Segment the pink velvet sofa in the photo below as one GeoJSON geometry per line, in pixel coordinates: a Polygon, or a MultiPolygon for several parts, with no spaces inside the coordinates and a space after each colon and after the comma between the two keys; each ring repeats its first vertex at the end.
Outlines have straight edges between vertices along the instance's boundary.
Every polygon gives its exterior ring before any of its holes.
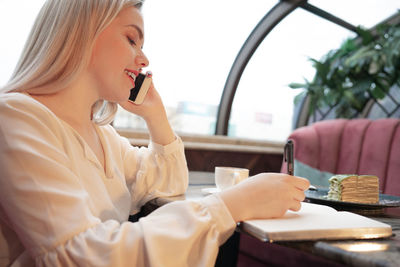
{"type": "MultiPolygon", "coordinates": [[[[334,174],[370,174],[377,175],[380,179],[380,189],[383,193],[400,196],[400,119],[381,119],[377,120],[361,119],[336,119],[318,122],[311,125],[296,129],[288,138],[293,140],[295,149],[294,156],[296,160],[317,170],[334,174]]],[[[242,267],[251,266],[255,267],[268,266],[321,266],[330,267],[343,265],[301,251],[271,243],[264,243],[243,233],[240,237],[239,252],[237,266],[242,267]]],[[[286,163],[283,162],[281,172],[286,172],[286,163]]]]}
{"type": "MultiPolygon", "coordinates": [[[[336,174],[366,174],[377,175],[380,180],[380,190],[382,193],[400,196],[400,119],[380,119],[376,120],[362,119],[354,119],[350,120],[342,119],[336,119],[318,122],[308,126],[296,129],[288,138],[293,140],[295,149],[294,154],[294,158],[302,163],[319,170],[336,174]]],[[[281,171],[286,172],[286,165],[284,161],[281,171]]]]}

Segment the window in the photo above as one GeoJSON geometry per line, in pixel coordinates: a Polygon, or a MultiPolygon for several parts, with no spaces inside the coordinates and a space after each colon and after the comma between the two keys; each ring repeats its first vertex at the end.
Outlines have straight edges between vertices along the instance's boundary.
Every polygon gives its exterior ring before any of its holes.
{"type": "MultiPolygon", "coordinates": [[[[176,131],[191,134],[214,134],[218,107],[226,79],[236,55],[251,31],[261,18],[278,2],[276,1],[254,0],[249,4],[239,0],[198,1],[178,0],[171,1],[154,0],[145,2],[143,10],[145,22],[145,39],[144,50],[150,61],[149,69],[153,72],[155,86],[161,95],[167,110],[170,121],[176,131]]],[[[118,127],[146,128],[144,121],[120,109],[114,125],[118,127]]]]}
{"type": "Polygon", "coordinates": [[[284,141],[292,130],[293,99],[300,91],[287,87],[292,82],[303,82],[305,78],[311,80],[314,74],[314,70],[310,61],[309,57],[318,59],[332,48],[339,47],[343,40],[354,34],[349,31],[302,9],[298,8],[289,15],[276,26],[261,44],[251,59],[244,72],[238,87],[233,104],[228,134],[232,136],[249,137],[259,139],[265,139],[277,141],[284,141]]]}
{"type": "MultiPolygon", "coordinates": [[[[227,76],[238,52],[250,33],[261,19],[278,1],[254,0],[250,2],[238,0],[196,1],[192,0],[146,0],[143,10],[145,21],[145,41],[144,50],[150,61],[149,69],[153,72],[155,85],[162,97],[173,127],[178,133],[211,135],[215,133],[216,114],[227,76]]],[[[312,57],[318,59],[328,51],[339,46],[345,39],[355,35],[347,30],[299,8],[286,17],[266,38],[253,56],[243,74],[233,104],[229,130],[229,136],[276,141],[283,141],[292,130],[293,98],[299,91],[289,89],[288,84],[292,82],[301,82],[304,78],[311,79],[315,72],[307,58],[312,57]]],[[[0,33],[8,39],[0,43],[0,86],[7,81],[17,61],[34,19],[45,0],[1,0],[0,5],[0,33]]],[[[396,12],[400,7],[398,0],[351,0],[330,1],[310,0],[309,3],[327,11],[353,24],[371,27],[396,12]]],[[[114,122],[115,127],[138,129],[145,129],[145,124],[143,120],[120,109],[114,122]]]]}

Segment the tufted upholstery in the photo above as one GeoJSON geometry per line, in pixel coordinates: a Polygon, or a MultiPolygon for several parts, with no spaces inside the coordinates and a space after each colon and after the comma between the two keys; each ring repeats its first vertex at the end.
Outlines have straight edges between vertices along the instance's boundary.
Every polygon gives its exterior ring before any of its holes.
{"type": "MultiPolygon", "coordinates": [[[[380,191],[383,193],[400,196],[400,119],[381,119],[377,120],[361,119],[354,119],[350,120],[342,119],[335,119],[318,122],[311,125],[299,128],[292,132],[288,139],[292,139],[295,147],[294,158],[301,162],[319,170],[337,174],[366,174],[377,175],[380,179],[380,191]]],[[[286,171],[286,164],[282,163],[282,172],[286,171]]]]}

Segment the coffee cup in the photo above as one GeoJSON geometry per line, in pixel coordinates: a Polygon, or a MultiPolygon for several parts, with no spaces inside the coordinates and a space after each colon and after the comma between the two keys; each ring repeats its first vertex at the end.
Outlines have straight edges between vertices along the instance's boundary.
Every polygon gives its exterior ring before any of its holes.
{"type": "Polygon", "coordinates": [[[245,168],[228,167],[224,167],[218,166],[219,167],[215,167],[215,183],[217,188],[222,191],[232,186],[237,184],[245,179],[249,177],[249,170],[245,168]]]}

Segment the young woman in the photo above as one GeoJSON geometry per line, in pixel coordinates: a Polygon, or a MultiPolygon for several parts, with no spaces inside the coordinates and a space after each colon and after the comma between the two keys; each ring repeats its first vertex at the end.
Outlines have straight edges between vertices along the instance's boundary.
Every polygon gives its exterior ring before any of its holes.
{"type": "Polygon", "coordinates": [[[136,77],[149,63],[142,50],[144,41],[143,20],[140,12],[141,0],[48,0],[40,11],[16,69],[9,82],[1,89],[0,102],[0,266],[81,266],[213,266],[220,245],[233,233],[237,222],[247,219],[277,217],[289,210],[298,210],[308,184],[307,180],[282,174],[260,174],[219,194],[209,196],[198,202],[181,201],[165,205],[135,224],[127,221],[129,215],[137,213],[142,205],[154,197],[182,194],[186,190],[188,175],[182,142],[172,131],[159,95],[152,84],[143,104],[136,105],[127,100],[136,77]],[[145,119],[152,140],[148,148],[133,147],[109,125],[116,111],[117,104],[145,119]]]}

